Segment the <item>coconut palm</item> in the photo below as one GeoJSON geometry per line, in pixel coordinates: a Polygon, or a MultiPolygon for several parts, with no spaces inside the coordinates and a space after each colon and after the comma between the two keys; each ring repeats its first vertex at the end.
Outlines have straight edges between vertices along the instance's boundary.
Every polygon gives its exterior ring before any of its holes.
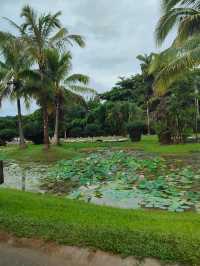
{"type": "Polygon", "coordinates": [[[89,81],[89,77],[85,75],[79,74],[70,74],[72,66],[71,61],[72,58],[70,52],[65,53],[61,53],[56,49],[49,49],[45,51],[46,63],[46,72],[45,74],[49,79],[50,84],[52,89],[55,96],[55,127],[54,136],[53,140],[55,144],[59,144],[59,124],[60,112],[61,104],[64,104],[66,95],[72,99],[75,96],[74,93],[70,93],[70,91],[77,93],[96,93],[93,89],[87,87],[89,81]]]}
{"type": "Polygon", "coordinates": [[[31,60],[25,51],[25,43],[20,39],[13,37],[9,39],[9,42],[5,42],[0,48],[2,53],[3,61],[0,61],[0,103],[3,98],[9,97],[12,100],[16,100],[17,102],[18,119],[19,131],[20,147],[25,149],[25,142],[24,138],[22,121],[21,106],[21,96],[27,100],[28,96],[23,78],[23,73],[29,68],[31,64],[31,60]]]}
{"type": "MultiPolygon", "coordinates": [[[[155,80],[154,87],[160,93],[164,93],[167,88],[175,81],[180,78],[187,73],[192,70],[199,66],[200,62],[200,0],[163,0],[163,6],[164,14],[161,18],[158,24],[156,31],[156,39],[158,44],[161,44],[166,38],[171,30],[178,24],[178,31],[177,36],[171,48],[164,52],[160,58],[159,63],[156,68],[160,70],[157,75],[155,80]]],[[[155,61],[154,64],[155,67],[155,61]]]]}
{"type": "Polygon", "coordinates": [[[158,45],[162,44],[170,32],[178,25],[178,31],[176,39],[176,44],[180,44],[186,40],[193,35],[200,32],[200,1],[198,0],[162,0],[162,4],[163,14],[158,23],[156,30],[156,38],[158,45]]]}
{"type": "Polygon", "coordinates": [[[148,76],[148,69],[151,62],[151,61],[153,54],[148,55],[146,54],[142,55],[144,54],[141,54],[136,57],[140,62],[140,66],[143,74],[144,72],[146,76],[147,74],[148,76]]]}
{"type": "Polygon", "coordinates": [[[27,5],[22,9],[21,16],[24,20],[24,23],[20,26],[16,25],[16,23],[8,19],[7,19],[19,32],[21,36],[26,42],[29,52],[32,56],[38,66],[38,70],[40,74],[41,82],[41,93],[37,92],[38,102],[41,106],[43,110],[44,130],[44,140],[45,148],[48,149],[49,147],[48,119],[48,102],[52,96],[49,96],[51,93],[46,85],[45,80],[45,61],[46,63],[45,54],[45,50],[50,47],[56,47],[60,49],[66,48],[68,44],[72,45],[74,43],[78,44],[80,47],[84,47],[85,44],[83,38],[79,35],[69,34],[67,29],[61,25],[60,19],[61,11],[54,14],[49,13],[47,14],[38,15],[36,11],[27,5]]]}
{"type": "Polygon", "coordinates": [[[153,77],[149,71],[150,66],[152,61],[153,54],[148,55],[146,54],[143,55],[141,54],[137,56],[137,58],[141,63],[140,65],[142,73],[146,82],[148,83],[148,85],[146,93],[146,109],[147,121],[148,135],[150,135],[150,97],[152,96],[153,90],[152,92],[153,77]]]}

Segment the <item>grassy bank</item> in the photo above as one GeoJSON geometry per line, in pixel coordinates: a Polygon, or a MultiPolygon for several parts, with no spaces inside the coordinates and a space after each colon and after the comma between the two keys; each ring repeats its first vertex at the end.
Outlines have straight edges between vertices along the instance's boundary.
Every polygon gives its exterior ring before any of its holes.
{"type": "Polygon", "coordinates": [[[22,237],[28,237],[41,238],[47,240],[52,240],[63,244],[97,248],[103,250],[125,255],[131,255],[139,257],[155,257],[164,260],[184,262],[188,265],[200,265],[200,219],[198,214],[191,213],[181,214],[158,212],[122,210],[85,204],[85,203],[47,196],[2,189],[0,191],[0,229],[13,233],[17,236],[22,237]]]}
{"type": "Polygon", "coordinates": [[[116,149],[122,149],[141,150],[146,152],[155,153],[162,155],[167,155],[171,154],[180,155],[185,155],[189,153],[200,152],[200,144],[190,144],[168,145],[160,145],[156,136],[144,136],[141,142],[133,143],[129,141],[125,142],[115,142],[109,143],[105,142],[87,143],[65,143],[58,147],[52,146],[48,152],[44,151],[43,146],[41,145],[29,145],[27,149],[21,150],[16,146],[10,146],[0,149],[0,158],[9,159],[13,159],[23,161],[49,162],[57,161],[63,159],[69,159],[73,158],[77,156],[83,156],[83,154],[87,152],[94,151],[101,148],[116,149]]]}

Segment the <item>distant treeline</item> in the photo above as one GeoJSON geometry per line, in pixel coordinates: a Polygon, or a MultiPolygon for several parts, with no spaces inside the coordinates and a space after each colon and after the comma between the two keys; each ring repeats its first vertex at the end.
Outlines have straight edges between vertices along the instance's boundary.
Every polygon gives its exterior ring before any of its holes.
{"type": "MultiPolygon", "coordinates": [[[[116,85],[111,91],[101,94],[87,102],[79,96],[78,100],[64,104],[60,113],[61,118],[60,131],[60,137],[86,137],[116,135],[127,136],[130,123],[134,128],[134,123],[142,125],[143,134],[148,134],[147,104],[149,97],[149,84],[144,78],[142,74],[138,74],[127,78],[121,78],[116,85]]],[[[196,132],[199,128],[199,121],[196,121],[196,114],[195,97],[193,83],[198,81],[198,74],[189,76],[180,82],[176,83],[173,87],[165,96],[159,97],[152,97],[149,103],[150,124],[149,133],[153,134],[157,133],[162,143],[169,142],[181,142],[185,141],[186,137],[196,132]]],[[[39,109],[30,115],[23,116],[24,134],[26,139],[32,140],[35,143],[43,143],[43,134],[42,111],[39,109]]],[[[14,137],[18,137],[17,122],[17,117],[0,117],[0,138],[4,140],[10,140],[14,137]]],[[[50,136],[53,137],[55,114],[54,109],[49,118],[49,128],[50,136]]]]}

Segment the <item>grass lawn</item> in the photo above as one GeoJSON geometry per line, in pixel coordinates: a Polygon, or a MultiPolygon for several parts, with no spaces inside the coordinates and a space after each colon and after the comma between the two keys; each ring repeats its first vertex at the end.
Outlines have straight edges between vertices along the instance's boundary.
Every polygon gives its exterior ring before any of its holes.
{"type": "Polygon", "coordinates": [[[62,244],[86,247],[91,247],[127,256],[130,255],[141,258],[148,257],[154,257],[166,261],[175,261],[185,263],[188,265],[199,265],[200,261],[200,218],[198,214],[192,213],[186,213],[180,214],[152,211],[136,211],[110,208],[97,206],[80,202],[72,201],[67,199],[50,196],[14,191],[15,190],[0,189],[0,229],[13,234],[19,237],[26,237],[41,238],[45,240],[52,240],[62,244]]]}
{"type": "Polygon", "coordinates": [[[155,153],[162,155],[176,154],[179,155],[185,155],[189,153],[200,152],[200,144],[190,144],[168,145],[160,145],[156,136],[144,136],[141,142],[135,143],[129,141],[125,142],[100,143],[102,142],[90,143],[66,143],[58,147],[54,146],[47,152],[44,151],[42,145],[29,145],[27,149],[21,150],[16,146],[10,146],[0,149],[0,158],[20,160],[21,161],[51,162],[57,161],[63,159],[70,159],[77,156],[83,156],[85,152],[94,151],[101,148],[116,149],[122,149],[141,150],[146,152],[155,153]]]}

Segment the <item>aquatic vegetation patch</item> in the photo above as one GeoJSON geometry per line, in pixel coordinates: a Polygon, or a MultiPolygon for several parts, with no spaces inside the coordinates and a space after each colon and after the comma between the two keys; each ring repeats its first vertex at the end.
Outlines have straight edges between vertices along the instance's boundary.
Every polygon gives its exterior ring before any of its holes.
{"type": "Polygon", "coordinates": [[[164,159],[160,158],[153,158],[143,159],[130,152],[120,151],[103,151],[90,154],[88,157],[66,161],[61,161],[54,166],[49,172],[46,183],[50,183],[51,191],[56,192],[54,187],[59,187],[58,184],[62,184],[62,188],[67,185],[68,190],[62,189],[68,196],[69,198],[78,199],[97,204],[108,205],[116,207],[137,209],[140,208],[161,209],[171,211],[182,212],[188,210],[199,210],[200,196],[200,172],[188,167],[174,169],[169,167],[164,159]]]}

